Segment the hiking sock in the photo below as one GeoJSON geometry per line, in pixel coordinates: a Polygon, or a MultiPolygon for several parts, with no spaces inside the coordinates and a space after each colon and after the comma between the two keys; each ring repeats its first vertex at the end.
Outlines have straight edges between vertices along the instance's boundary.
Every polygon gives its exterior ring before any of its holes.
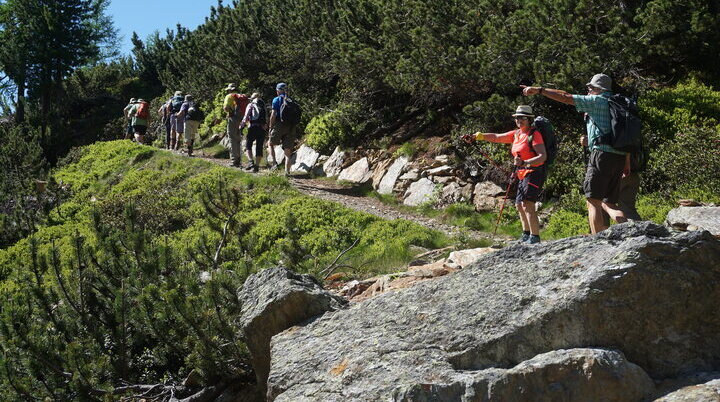
{"type": "Polygon", "coordinates": [[[538,235],[533,235],[531,234],[528,239],[527,242],[529,244],[533,244],[540,243],[540,236],[538,235]]]}

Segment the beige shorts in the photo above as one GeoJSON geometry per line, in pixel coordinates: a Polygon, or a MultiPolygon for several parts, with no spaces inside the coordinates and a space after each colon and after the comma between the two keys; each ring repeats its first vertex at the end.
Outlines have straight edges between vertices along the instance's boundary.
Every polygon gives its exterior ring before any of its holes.
{"type": "Polygon", "coordinates": [[[196,121],[188,120],[184,122],[184,137],[185,141],[193,141],[195,138],[197,134],[200,123],[200,121],[196,121]]]}
{"type": "Polygon", "coordinates": [[[292,125],[290,126],[280,123],[273,128],[270,133],[270,141],[273,146],[282,145],[282,149],[290,149],[294,147],[296,139],[297,131],[297,125],[292,125]]]}

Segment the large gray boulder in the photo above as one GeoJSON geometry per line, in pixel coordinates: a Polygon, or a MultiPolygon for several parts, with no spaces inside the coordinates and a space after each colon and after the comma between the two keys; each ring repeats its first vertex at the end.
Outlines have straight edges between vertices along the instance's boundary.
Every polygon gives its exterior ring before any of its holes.
{"type": "MultiPolygon", "coordinates": [[[[386,293],[344,310],[326,315],[306,326],[276,335],[272,341],[272,359],[267,395],[280,401],[388,400],[418,386],[435,387],[457,384],[461,396],[475,391],[476,371],[511,368],[540,354],[558,350],[592,346],[616,349],[655,378],[672,377],[684,372],[718,370],[720,364],[720,242],[706,232],[671,233],[665,227],[646,222],[633,222],[614,226],[598,235],[576,237],[534,245],[517,244],[487,255],[460,272],[398,291],[386,293]]],[[[603,395],[585,396],[585,400],[605,400],[603,395]]]]}
{"type": "Polygon", "coordinates": [[[665,219],[668,225],[681,230],[706,230],[716,236],[720,236],[720,207],[687,207],[681,206],[670,211],[665,219]]]}
{"type": "Polygon", "coordinates": [[[239,326],[251,355],[251,360],[257,379],[259,394],[263,396],[270,366],[270,340],[272,336],[293,326],[329,311],[337,310],[346,303],[343,299],[329,294],[311,275],[301,275],[281,267],[265,269],[251,276],[246,280],[238,294],[242,307],[239,326]]]}

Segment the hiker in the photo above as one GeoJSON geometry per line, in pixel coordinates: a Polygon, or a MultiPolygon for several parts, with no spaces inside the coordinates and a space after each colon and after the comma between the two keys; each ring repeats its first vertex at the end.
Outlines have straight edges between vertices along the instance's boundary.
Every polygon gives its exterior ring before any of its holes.
{"type": "Polygon", "coordinates": [[[170,112],[169,113],[170,106],[170,102],[164,102],[158,110],[158,114],[161,118],[161,122],[165,129],[165,148],[170,150],[171,135],[170,112]]]}
{"type": "Polygon", "coordinates": [[[276,88],[277,95],[272,102],[272,110],[269,123],[270,135],[270,153],[277,165],[275,154],[274,146],[281,145],[285,155],[285,175],[289,176],[290,172],[292,152],[296,138],[297,126],[299,122],[299,110],[297,111],[298,115],[290,117],[283,116],[288,105],[296,107],[298,105],[287,96],[287,84],[283,83],[277,83],[276,88]]]}
{"type": "Polygon", "coordinates": [[[184,98],[184,102],[181,107],[180,111],[177,116],[179,124],[183,123],[184,129],[184,138],[188,156],[193,156],[193,148],[198,129],[204,117],[202,112],[199,107],[194,103],[193,96],[188,94],[184,98]]]}
{"type": "Polygon", "coordinates": [[[261,159],[262,158],[267,126],[266,111],[265,104],[261,97],[261,94],[256,92],[251,95],[251,100],[246,109],[244,117],[241,124],[241,130],[245,125],[249,125],[246,141],[246,152],[250,163],[246,170],[251,170],[258,173],[261,159]],[[255,145],[255,155],[254,159],[252,154],[253,142],[255,145]]]}
{"type": "Polygon", "coordinates": [[[130,110],[129,114],[132,118],[132,125],[134,134],[134,138],[136,142],[143,144],[145,135],[147,131],[147,127],[149,118],[149,104],[143,99],[140,97],[130,110]]]}
{"type": "Polygon", "coordinates": [[[168,101],[169,105],[170,121],[170,145],[169,149],[176,150],[179,148],[180,134],[183,134],[184,129],[184,125],[182,121],[178,121],[177,116],[184,101],[182,91],[175,91],[173,97],[168,101]]]}
{"type": "Polygon", "coordinates": [[[227,134],[230,139],[230,146],[231,166],[236,167],[241,167],[241,129],[240,125],[242,121],[247,105],[247,95],[237,93],[237,85],[231,82],[225,89],[228,94],[224,98],[223,109],[226,113],[227,121],[227,134]]]}
{"type": "Polygon", "coordinates": [[[131,98],[127,106],[123,109],[123,113],[127,123],[126,130],[124,137],[124,139],[131,139],[133,135],[134,131],[132,125],[132,117],[128,114],[136,102],[136,98],[131,98]]]}
{"type": "Polygon", "coordinates": [[[542,134],[532,126],[534,115],[531,106],[525,105],[519,105],[512,116],[518,129],[499,134],[495,133],[479,133],[463,136],[463,140],[470,143],[476,140],[483,140],[498,143],[508,143],[512,144],[511,152],[514,158],[515,174],[519,181],[515,203],[522,225],[523,233],[519,241],[525,243],[534,244],[540,242],[539,230],[540,226],[535,204],[539,196],[547,174],[546,164],[547,154],[542,134]]]}
{"type": "Polygon", "coordinates": [[[586,122],[587,142],[591,151],[583,184],[591,233],[597,233],[608,228],[603,219],[603,210],[618,223],[626,222],[627,218],[617,204],[619,196],[620,182],[623,176],[627,175],[630,170],[630,163],[629,154],[615,149],[607,144],[602,144],[598,141],[602,133],[612,132],[611,118],[608,99],[612,94],[612,81],[610,77],[604,74],[595,74],[586,85],[588,95],[574,95],[562,90],[541,87],[523,86],[523,95],[528,96],[539,94],[556,101],[575,106],[576,110],[587,114],[586,122]]]}

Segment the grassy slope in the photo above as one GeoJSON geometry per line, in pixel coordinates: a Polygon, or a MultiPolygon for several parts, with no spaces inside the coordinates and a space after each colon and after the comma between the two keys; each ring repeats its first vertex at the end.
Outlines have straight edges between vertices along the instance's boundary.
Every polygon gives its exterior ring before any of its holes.
{"type": "MultiPolygon", "coordinates": [[[[281,259],[280,246],[288,239],[287,216],[291,211],[296,221],[294,232],[306,254],[301,269],[316,273],[359,238],[358,245],[348,254],[344,263],[355,268],[357,276],[366,276],[398,267],[412,258],[409,245],[413,244],[431,248],[443,246],[449,241],[442,235],[406,221],[387,221],[328,202],[310,198],[295,191],[284,178],[277,176],[255,176],[200,160],[181,157],[149,147],[135,145],[127,141],[96,143],[69,155],[66,162],[53,175],[60,185],[70,189],[71,197],[52,213],[52,225],[38,229],[34,237],[42,244],[52,242],[70,254],[70,236],[77,231],[92,241],[92,214],[99,213],[103,220],[121,227],[124,219],[124,210],[132,204],[138,212],[140,226],[157,234],[156,239],[182,250],[196,246],[204,236],[212,242],[219,240],[219,235],[211,229],[200,195],[205,190],[214,191],[221,181],[231,187],[247,188],[240,220],[250,228],[243,238],[258,267],[274,265],[281,259]]],[[[0,266],[6,267],[27,250],[28,239],[24,239],[6,250],[0,250],[0,266]]],[[[231,244],[227,246],[232,253],[235,246],[231,244]]]]}

